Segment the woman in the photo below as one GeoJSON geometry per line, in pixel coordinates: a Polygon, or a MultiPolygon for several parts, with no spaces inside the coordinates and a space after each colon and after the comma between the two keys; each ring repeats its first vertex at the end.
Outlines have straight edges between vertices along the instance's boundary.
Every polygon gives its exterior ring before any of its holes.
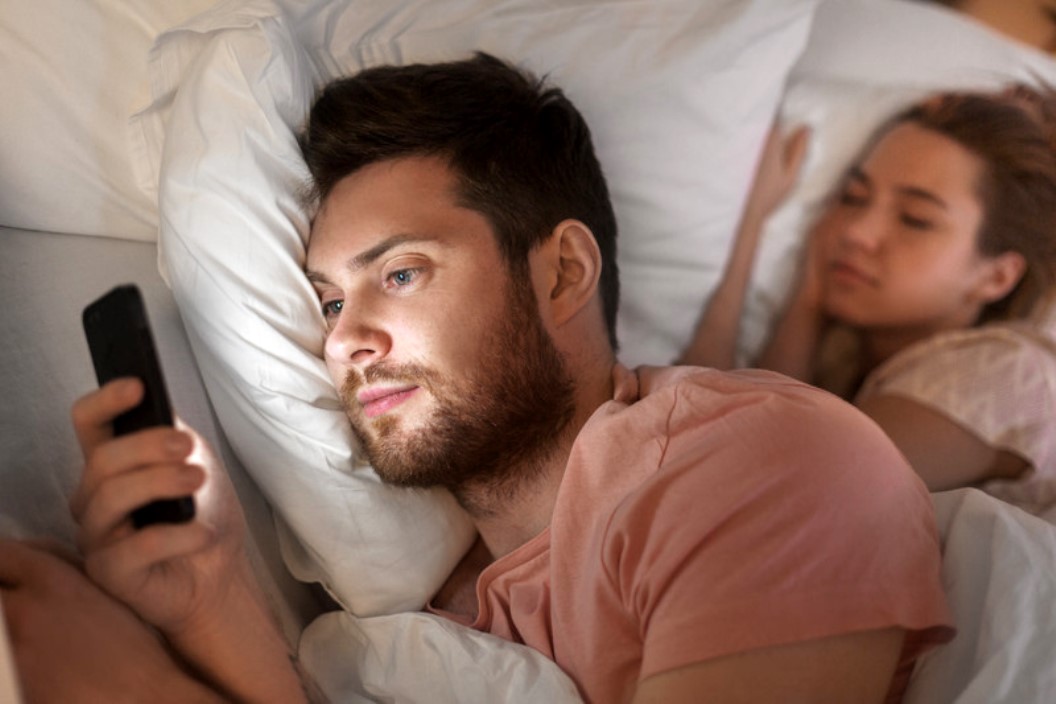
{"type": "MultiPolygon", "coordinates": [[[[978,483],[990,492],[1037,514],[1056,502],[1056,344],[1045,320],[1056,285],[1056,96],[1019,86],[998,94],[944,93],[909,108],[885,125],[846,176],[810,236],[798,286],[756,365],[820,385],[848,398],[883,427],[933,491],[978,483]]],[[[807,132],[800,128],[784,140],[775,131],[768,142],[723,279],[706,308],[681,362],[726,368],[732,365],[739,320],[763,222],[793,184],[806,148],[807,132]]]]}

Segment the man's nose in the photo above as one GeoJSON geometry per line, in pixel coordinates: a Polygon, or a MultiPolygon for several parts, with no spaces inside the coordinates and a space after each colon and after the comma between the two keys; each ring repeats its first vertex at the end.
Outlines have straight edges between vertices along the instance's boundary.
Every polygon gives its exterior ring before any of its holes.
{"type": "Polygon", "coordinates": [[[327,337],[324,350],[328,359],[343,365],[353,365],[362,369],[388,354],[391,347],[391,337],[384,331],[383,327],[358,310],[354,313],[342,311],[327,337]]]}

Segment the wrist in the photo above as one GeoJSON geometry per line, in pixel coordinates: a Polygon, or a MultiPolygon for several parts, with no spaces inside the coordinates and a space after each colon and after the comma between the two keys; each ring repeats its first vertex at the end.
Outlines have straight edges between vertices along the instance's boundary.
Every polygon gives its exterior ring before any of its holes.
{"type": "Polygon", "coordinates": [[[198,612],[179,629],[167,632],[168,640],[190,666],[209,683],[239,701],[303,702],[307,700],[298,674],[293,664],[292,650],[283,633],[248,561],[242,558],[209,607],[198,612]]]}

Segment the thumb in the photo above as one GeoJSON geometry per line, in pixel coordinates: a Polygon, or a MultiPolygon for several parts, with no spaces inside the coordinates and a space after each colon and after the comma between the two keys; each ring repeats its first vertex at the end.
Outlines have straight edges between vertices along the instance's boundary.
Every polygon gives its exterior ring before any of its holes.
{"type": "Polygon", "coordinates": [[[809,125],[800,125],[786,138],[783,151],[783,159],[789,173],[798,173],[805,158],[812,134],[812,131],[809,125]]]}

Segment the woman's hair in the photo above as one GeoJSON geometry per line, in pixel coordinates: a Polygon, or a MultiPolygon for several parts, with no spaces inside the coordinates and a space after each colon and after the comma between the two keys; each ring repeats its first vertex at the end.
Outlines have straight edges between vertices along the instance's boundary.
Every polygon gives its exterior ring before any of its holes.
{"type": "Polygon", "coordinates": [[[978,248],[983,255],[994,256],[1010,251],[1021,253],[1026,262],[1025,274],[1009,295],[985,307],[978,322],[1029,317],[1039,312],[1056,288],[1056,92],[1016,85],[999,93],[955,92],[943,93],[925,100],[896,115],[887,128],[909,122],[939,133],[955,141],[980,159],[984,166],[978,189],[984,214],[978,235],[978,248]]]}
{"type": "Polygon", "coordinates": [[[485,215],[494,230],[500,248],[514,276],[527,276],[527,257],[531,249],[545,240],[560,221],[573,217],[590,227],[603,258],[599,288],[610,341],[615,350],[619,285],[616,258],[616,220],[607,187],[585,119],[561,91],[493,56],[478,52],[473,58],[447,63],[376,67],[328,84],[316,98],[300,142],[312,179],[312,198],[322,201],[340,180],[368,164],[408,156],[437,156],[445,159],[458,178],[461,203],[485,215]]]}

